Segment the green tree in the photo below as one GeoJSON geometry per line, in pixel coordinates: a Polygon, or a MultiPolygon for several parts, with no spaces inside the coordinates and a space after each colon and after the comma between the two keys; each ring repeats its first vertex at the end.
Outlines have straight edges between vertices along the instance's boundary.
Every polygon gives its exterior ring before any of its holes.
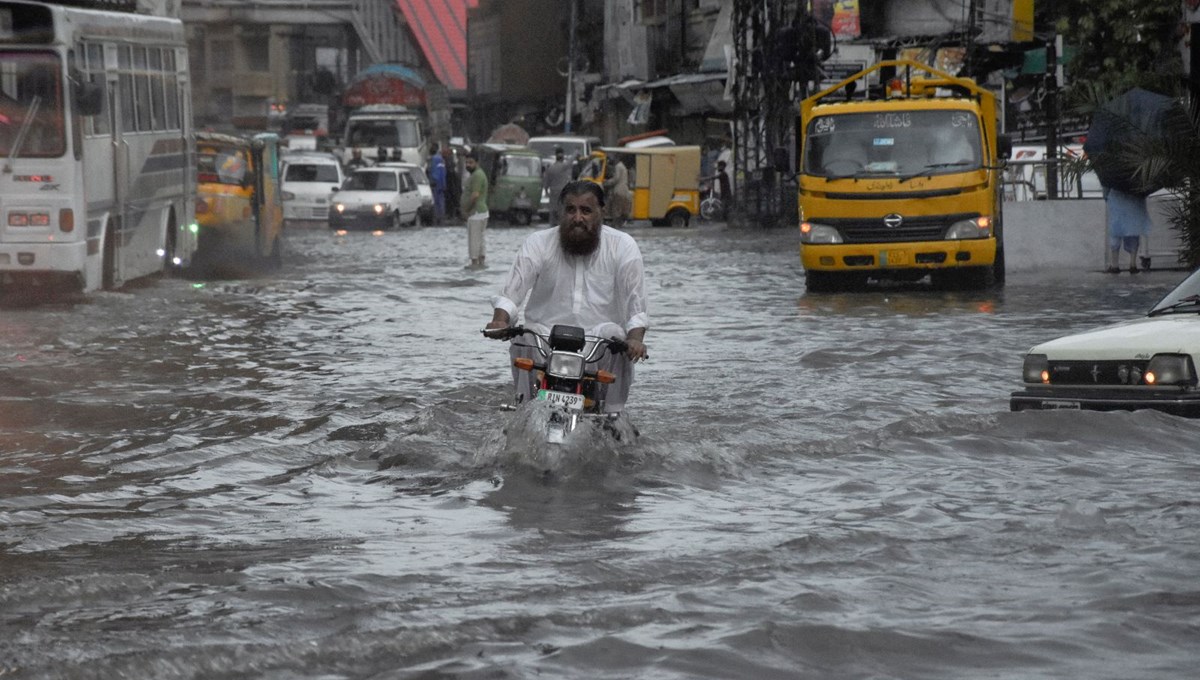
{"type": "MultiPolygon", "coordinates": [[[[1066,94],[1068,104],[1075,112],[1089,116],[1114,97],[1134,87],[1181,98],[1186,97],[1179,43],[1182,12],[1179,0],[1061,0],[1045,4],[1039,19],[1054,27],[1076,51],[1069,65],[1070,83],[1066,94]]],[[[1145,186],[1163,186],[1179,200],[1173,205],[1170,218],[1173,228],[1180,230],[1183,249],[1179,256],[1180,263],[1192,267],[1200,266],[1200,137],[1194,120],[1183,126],[1168,140],[1141,139],[1135,135],[1108,160],[1125,166],[1145,186]]]]}

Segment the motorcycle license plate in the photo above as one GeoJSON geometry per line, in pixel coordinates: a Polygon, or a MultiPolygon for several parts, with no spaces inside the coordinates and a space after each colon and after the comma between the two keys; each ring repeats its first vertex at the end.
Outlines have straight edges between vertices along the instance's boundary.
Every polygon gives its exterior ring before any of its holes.
{"type": "Polygon", "coordinates": [[[569,410],[578,411],[582,411],[584,406],[584,397],[580,394],[569,393],[547,390],[539,390],[537,396],[537,400],[546,400],[553,404],[559,405],[569,410]]]}

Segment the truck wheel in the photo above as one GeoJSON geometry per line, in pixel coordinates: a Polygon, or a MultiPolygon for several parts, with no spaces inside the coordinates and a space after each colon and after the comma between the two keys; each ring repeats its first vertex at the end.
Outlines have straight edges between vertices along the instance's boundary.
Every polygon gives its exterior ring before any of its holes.
{"type": "Polygon", "coordinates": [[[677,208],[669,212],[666,219],[670,227],[677,228],[684,228],[689,225],[690,215],[686,210],[677,208]]]}
{"type": "Polygon", "coordinates": [[[805,271],[805,278],[806,290],[809,292],[829,292],[837,290],[837,274],[832,272],[812,271],[805,271]]]}

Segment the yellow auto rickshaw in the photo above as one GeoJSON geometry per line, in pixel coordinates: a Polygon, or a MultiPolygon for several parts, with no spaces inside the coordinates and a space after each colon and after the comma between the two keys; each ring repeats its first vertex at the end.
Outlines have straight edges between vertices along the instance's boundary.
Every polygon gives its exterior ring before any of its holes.
{"type": "Polygon", "coordinates": [[[278,266],[281,258],[283,231],[282,195],[279,180],[278,136],[267,132],[249,139],[237,136],[210,132],[196,132],[197,178],[196,218],[200,227],[197,259],[199,264],[215,267],[250,265],[278,266]]]}
{"type": "Polygon", "coordinates": [[[656,226],[687,227],[692,217],[700,213],[700,196],[699,187],[701,152],[700,146],[664,146],[647,148],[605,147],[593,152],[579,177],[601,184],[612,175],[609,165],[610,157],[619,157],[628,170],[632,202],[629,220],[648,220],[656,226]]]}

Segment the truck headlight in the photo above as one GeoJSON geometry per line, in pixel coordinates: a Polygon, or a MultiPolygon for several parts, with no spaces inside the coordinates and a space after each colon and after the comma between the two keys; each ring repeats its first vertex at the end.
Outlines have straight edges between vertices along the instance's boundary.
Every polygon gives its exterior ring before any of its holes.
{"type": "Polygon", "coordinates": [[[1151,359],[1143,379],[1147,385],[1169,385],[1173,386],[1196,385],[1196,374],[1190,356],[1185,354],[1156,354],[1151,359]]]}
{"type": "Polygon", "coordinates": [[[801,222],[800,229],[801,243],[816,244],[836,244],[843,243],[843,239],[837,229],[831,226],[818,224],[809,222],[801,222]]]}
{"type": "Polygon", "coordinates": [[[1047,355],[1042,354],[1027,354],[1024,360],[1023,371],[1023,378],[1025,383],[1036,383],[1040,384],[1049,383],[1049,368],[1047,355]]]}
{"type": "Polygon", "coordinates": [[[985,216],[972,219],[957,221],[947,230],[945,238],[947,240],[984,239],[991,235],[991,219],[985,216]]]}

